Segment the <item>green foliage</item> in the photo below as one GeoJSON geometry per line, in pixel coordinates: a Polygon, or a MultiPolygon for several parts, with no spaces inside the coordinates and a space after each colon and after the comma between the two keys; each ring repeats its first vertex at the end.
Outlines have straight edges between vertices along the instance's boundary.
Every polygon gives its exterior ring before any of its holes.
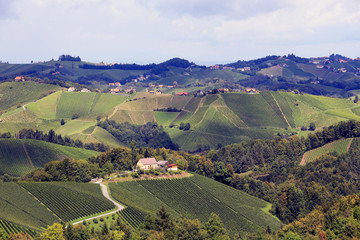
{"type": "Polygon", "coordinates": [[[98,126],[103,128],[113,135],[116,138],[125,145],[130,146],[131,141],[136,141],[138,147],[144,147],[159,148],[163,147],[175,150],[177,150],[178,146],[172,142],[168,134],[164,130],[161,125],[160,127],[155,123],[149,122],[142,126],[133,125],[129,123],[117,123],[114,121],[107,120],[98,123],[98,126]]]}
{"type": "MultiPolygon", "coordinates": [[[[80,191],[73,189],[66,184],[56,183],[21,183],[20,185],[26,189],[56,214],[60,218],[66,222],[79,218],[92,215],[98,213],[109,210],[114,208],[114,205],[108,200],[105,197],[80,191]]],[[[100,187],[97,185],[97,191],[100,191],[100,187]]]]}

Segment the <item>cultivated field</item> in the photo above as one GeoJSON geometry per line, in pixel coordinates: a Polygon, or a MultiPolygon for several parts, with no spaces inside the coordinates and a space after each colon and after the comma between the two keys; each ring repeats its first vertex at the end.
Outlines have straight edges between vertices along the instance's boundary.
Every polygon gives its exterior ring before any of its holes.
{"type": "Polygon", "coordinates": [[[253,232],[265,228],[269,226],[273,229],[278,229],[281,223],[268,213],[261,209],[269,208],[269,204],[263,201],[240,191],[199,175],[196,175],[188,178],[159,180],[145,180],[116,183],[110,183],[110,189],[113,197],[120,202],[144,212],[153,213],[157,212],[161,206],[165,206],[169,212],[178,217],[183,216],[190,218],[198,218],[205,223],[209,217],[211,212],[218,214],[226,226],[230,231],[245,232],[253,232]]]}
{"type": "Polygon", "coordinates": [[[98,152],[88,150],[79,148],[68,147],[42,141],[27,139],[0,139],[0,175],[7,174],[14,176],[21,176],[39,167],[43,167],[47,162],[62,159],[66,157],[77,159],[85,159],[98,154],[98,152]]]}
{"type": "Polygon", "coordinates": [[[61,219],[66,222],[113,209],[115,206],[109,200],[102,196],[99,185],[80,183],[77,184],[73,183],[21,183],[19,184],[33,195],[61,219]]]}
{"type": "Polygon", "coordinates": [[[349,139],[343,139],[332,142],[325,145],[321,147],[305,152],[301,161],[300,165],[304,165],[307,163],[315,161],[317,159],[326,153],[335,152],[339,154],[346,153],[348,150],[353,139],[351,138],[349,139]]]}

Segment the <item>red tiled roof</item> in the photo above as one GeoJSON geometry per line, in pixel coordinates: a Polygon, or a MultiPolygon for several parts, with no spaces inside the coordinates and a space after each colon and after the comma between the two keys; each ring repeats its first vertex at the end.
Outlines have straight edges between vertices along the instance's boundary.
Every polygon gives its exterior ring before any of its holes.
{"type": "Polygon", "coordinates": [[[166,166],[171,167],[178,167],[178,165],[176,164],[169,164],[166,166]]]}

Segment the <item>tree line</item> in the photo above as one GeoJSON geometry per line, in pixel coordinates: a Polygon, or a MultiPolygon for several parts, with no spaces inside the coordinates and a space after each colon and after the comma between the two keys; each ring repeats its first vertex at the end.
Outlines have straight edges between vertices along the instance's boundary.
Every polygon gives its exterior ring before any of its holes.
{"type": "MultiPolygon", "coordinates": [[[[102,143],[88,143],[84,144],[81,140],[74,140],[67,136],[64,136],[64,137],[60,134],[56,134],[54,130],[52,129],[48,131],[50,132],[45,133],[41,131],[25,128],[20,130],[16,135],[15,133],[15,137],[19,139],[33,139],[57,144],[67,146],[80,148],[84,148],[89,150],[93,150],[103,152],[110,150],[108,146],[102,143]]],[[[6,136],[9,136],[8,132],[6,136]]]]}
{"type": "Polygon", "coordinates": [[[164,131],[163,127],[153,122],[149,122],[144,125],[134,125],[127,122],[123,123],[116,123],[115,121],[106,119],[106,120],[98,123],[97,125],[107,131],[111,134],[123,144],[130,147],[132,141],[136,141],[138,147],[162,148],[162,147],[175,150],[179,149],[178,145],[173,142],[172,141],[168,133],[164,131]]]}

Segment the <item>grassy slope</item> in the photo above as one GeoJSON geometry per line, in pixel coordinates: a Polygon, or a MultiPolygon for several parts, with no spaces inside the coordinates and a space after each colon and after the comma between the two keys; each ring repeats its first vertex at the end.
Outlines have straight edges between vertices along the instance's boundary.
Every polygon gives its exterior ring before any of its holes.
{"type": "Polygon", "coordinates": [[[325,145],[321,147],[305,152],[303,156],[305,163],[308,163],[314,161],[318,158],[327,153],[334,152],[338,153],[339,154],[346,153],[352,141],[352,137],[348,139],[343,139],[332,142],[325,145]]]}
{"type": "Polygon", "coordinates": [[[41,94],[45,93],[50,90],[56,90],[60,87],[53,85],[45,84],[41,84],[33,82],[6,82],[1,84],[0,85],[0,110],[4,110],[17,105],[19,103],[21,104],[36,100],[41,96],[41,94]]]}
{"type": "Polygon", "coordinates": [[[29,172],[38,167],[42,167],[46,163],[50,161],[57,160],[67,157],[78,159],[84,159],[98,154],[97,152],[84,149],[68,147],[36,140],[25,139],[21,140],[13,139],[0,139],[0,174],[2,175],[6,173],[13,176],[20,176],[29,172]]]}
{"type": "Polygon", "coordinates": [[[48,227],[46,226],[59,221],[59,219],[55,216],[43,205],[32,196],[24,189],[18,185],[14,183],[0,183],[0,190],[1,194],[0,199],[0,217],[6,220],[32,228],[39,230],[44,227],[48,227]]]}
{"type": "Polygon", "coordinates": [[[238,190],[229,187],[210,179],[197,175],[188,178],[165,180],[151,180],[135,181],[116,183],[111,183],[110,187],[113,197],[119,201],[129,206],[134,207],[149,213],[155,213],[161,206],[165,206],[171,213],[178,217],[184,215],[191,218],[198,218],[202,221],[206,221],[212,212],[217,213],[229,230],[243,232],[248,231],[252,232],[264,228],[269,225],[273,229],[278,229],[280,225],[279,221],[269,214],[262,210],[269,207],[269,203],[263,201],[238,190]]]}

